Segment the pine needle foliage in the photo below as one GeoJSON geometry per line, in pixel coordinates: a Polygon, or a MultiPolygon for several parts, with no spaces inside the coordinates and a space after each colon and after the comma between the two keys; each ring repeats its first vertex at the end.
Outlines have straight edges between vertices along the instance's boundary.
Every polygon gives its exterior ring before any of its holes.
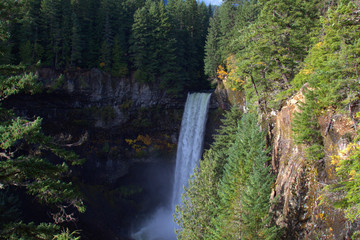
{"type": "MultiPolygon", "coordinates": [[[[12,186],[17,188],[22,187],[26,188],[28,193],[33,196],[39,201],[46,204],[59,207],[60,209],[64,206],[71,206],[81,212],[85,210],[80,194],[72,184],[73,183],[62,180],[69,175],[69,169],[68,164],[79,164],[81,163],[76,154],[65,150],[61,148],[54,142],[52,138],[44,135],[41,129],[41,118],[25,119],[16,116],[12,111],[0,107],[0,189],[6,189],[12,186]],[[57,159],[64,158],[60,162],[54,163],[46,158],[50,156],[57,159]]],[[[0,66],[0,78],[4,80],[0,84],[0,95],[2,98],[0,104],[12,95],[15,95],[22,92],[27,93],[36,93],[40,89],[35,75],[25,72],[21,67],[15,66],[0,66]]],[[[50,239],[52,235],[60,228],[54,224],[47,224],[37,225],[33,223],[24,223],[16,219],[10,220],[0,226],[0,239],[50,239]]],[[[1,212],[1,217],[5,217],[6,212],[1,212]]]]}
{"type": "MultiPolygon", "coordinates": [[[[36,75],[29,71],[25,67],[18,65],[0,65],[0,188],[1,193],[0,204],[1,208],[0,215],[0,239],[52,239],[53,235],[59,231],[59,226],[52,223],[42,223],[38,225],[32,222],[28,223],[22,222],[20,216],[16,214],[17,210],[16,201],[9,205],[9,202],[15,200],[11,194],[4,194],[4,189],[15,188],[24,188],[28,194],[33,196],[39,201],[53,207],[57,207],[61,210],[71,207],[81,212],[86,211],[79,191],[69,182],[65,180],[69,175],[69,169],[68,164],[77,164],[81,163],[76,154],[66,151],[58,146],[51,137],[45,136],[41,129],[41,118],[25,119],[17,116],[10,110],[3,108],[1,105],[8,97],[21,93],[30,94],[38,93],[42,88],[38,83],[36,75]],[[10,217],[9,213],[14,213],[14,216],[10,217]],[[51,156],[54,160],[47,158],[51,156]],[[4,206],[9,207],[4,210],[4,206]]],[[[7,1],[0,4],[0,21],[9,20],[13,13],[18,8],[13,9],[19,1],[7,1]]],[[[7,32],[7,29],[1,25],[0,27],[2,31],[7,32]]],[[[64,215],[71,214],[63,212],[64,215]]]]}
{"type": "Polygon", "coordinates": [[[219,199],[217,192],[219,182],[224,172],[223,168],[227,161],[228,157],[227,149],[233,145],[237,127],[237,123],[240,119],[242,114],[241,110],[237,107],[233,106],[230,111],[226,112],[222,121],[222,125],[215,136],[215,140],[211,147],[211,149],[205,152],[203,159],[191,178],[189,185],[186,189],[182,198],[183,204],[177,206],[175,220],[180,227],[177,231],[178,239],[212,239],[214,224],[212,219],[216,216],[219,199]]]}
{"type": "Polygon", "coordinates": [[[326,16],[321,19],[322,27],[322,33],[317,44],[314,45],[305,61],[303,69],[297,74],[293,82],[294,86],[299,88],[305,84],[304,91],[305,100],[299,104],[300,111],[295,114],[293,127],[295,143],[304,143],[307,147],[307,158],[311,160],[321,159],[324,155],[322,138],[318,121],[318,117],[330,109],[335,112],[342,112],[351,108],[351,105],[359,99],[359,86],[358,81],[359,77],[357,67],[359,63],[360,49],[359,47],[360,27],[355,16],[359,9],[353,1],[340,1],[337,7],[329,10],[326,16]]]}
{"type": "Polygon", "coordinates": [[[224,174],[219,185],[218,192],[220,199],[220,203],[218,207],[218,213],[215,219],[214,239],[266,239],[263,235],[266,232],[275,232],[270,236],[276,237],[276,228],[270,226],[268,212],[270,208],[270,197],[271,187],[273,180],[268,167],[266,167],[266,163],[269,159],[268,152],[265,147],[265,133],[261,131],[257,123],[257,115],[249,113],[243,116],[239,123],[234,144],[229,150],[229,157],[228,161],[224,167],[224,174]]]}
{"type": "Polygon", "coordinates": [[[315,97],[315,92],[304,88],[304,102],[298,103],[299,111],[294,113],[294,118],[292,126],[292,130],[294,133],[294,139],[296,144],[304,143],[306,146],[306,156],[308,160],[312,163],[324,157],[324,152],[323,139],[320,130],[320,126],[318,120],[319,114],[316,95],[315,97]]]}
{"type": "Polygon", "coordinates": [[[177,206],[175,220],[180,227],[177,231],[177,239],[183,239],[193,240],[198,239],[209,239],[211,232],[210,230],[213,228],[211,220],[217,206],[216,203],[216,191],[218,182],[216,180],[215,175],[216,157],[214,151],[210,149],[205,153],[200,165],[194,172],[194,174],[189,181],[189,185],[186,189],[185,193],[182,197],[182,205],[177,206]]]}
{"type": "Polygon", "coordinates": [[[241,239],[264,239],[268,240],[273,239],[277,239],[278,235],[278,228],[271,224],[271,216],[269,213],[270,204],[269,197],[271,192],[271,188],[274,180],[270,172],[270,166],[266,166],[266,164],[269,160],[268,154],[264,151],[256,156],[253,163],[252,171],[247,181],[246,186],[240,200],[241,216],[241,239]]]}
{"type": "MultiPolygon", "coordinates": [[[[332,201],[332,202],[336,208],[340,208],[345,210],[346,216],[349,220],[354,221],[360,219],[360,193],[359,189],[360,183],[360,147],[359,143],[360,139],[360,131],[358,127],[355,139],[347,147],[343,152],[345,157],[341,158],[333,155],[333,160],[332,162],[335,166],[337,175],[340,179],[340,181],[327,186],[324,191],[329,191],[337,195],[336,201],[332,201]]],[[[323,200],[321,201],[328,200],[326,197],[321,199],[323,200]]]]}
{"type": "Polygon", "coordinates": [[[177,231],[178,239],[275,239],[278,235],[277,227],[270,222],[271,215],[269,214],[270,204],[270,195],[273,178],[267,165],[268,157],[268,152],[265,148],[265,133],[261,131],[257,123],[257,116],[253,114],[245,114],[240,121],[236,112],[240,110],[233,108],[226,116],[223,127],[219,131],[214,144],[204,155],[199,167],[191,178],[189,185],[183,196],[183,205],[177,206],[176,221],[180,227],[177,231]]]}

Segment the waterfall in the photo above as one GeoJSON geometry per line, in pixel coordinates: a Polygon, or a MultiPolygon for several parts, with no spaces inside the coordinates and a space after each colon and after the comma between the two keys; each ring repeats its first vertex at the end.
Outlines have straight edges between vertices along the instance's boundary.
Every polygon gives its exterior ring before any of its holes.
{"type": "Polygon", "coordinates": [[[172,240],[176,239],[175,230],[176,225],[173,221],[173,215],[175,212],[175,206],[181,203],[181,196],[184,186],[187,186],[188,180],[194,169],[196,167],[200,160],[203,148],[203,141],[207,116],[208,107],[211,94],[209,93],[191,93],[193,94],[188,94],[182,119],[180,134],[178,144],[176,159],[176,163],[171,203],[164,207],[157,209],[150,219],[147,220],[141,229],[132,235],[133,238],[137,240],[172,240]]]}
{"type": "Polygon", "coordinates": [[[172,207],[175,211],[175,206],[181,202],[181,195],[183,191],[183,186],[187,186],[188,180],[194,169],[197,165],[201,157],[203,146],[203,141],[205,130],[209,100],[211,94],[207,93],[194,93],[188,95],[182,120],[181,129],[179,138],[177,151],[175,173],[172,200],[172,207]]]}

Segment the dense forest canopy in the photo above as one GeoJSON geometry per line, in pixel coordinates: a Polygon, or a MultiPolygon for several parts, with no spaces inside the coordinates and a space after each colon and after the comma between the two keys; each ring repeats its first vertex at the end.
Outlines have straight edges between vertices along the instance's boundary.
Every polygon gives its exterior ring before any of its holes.
{"type": "MultiPolygon", "coordinates": [[[[38,67],[47,67],[62,71],[79,71],[83,69],[98,68],[116,77],[131,77],[142,83],[152,84],[166,90],[170,95],[192,90],[206,89],[213,84],[233,92],[246,92],[245,113],[235,106],[224,115],[223,124],[209,150],[205,151],[202,161],[192,177],[183,197],[183,204],[178,206],[175,220],[180,227],[177,231],[178,239],[279,239],[294,236],[276,222],[272,210],[278,198],[269,198],[275,187],[275,169],[270,169],[271,143],[271,114],[276,114],[295,93],[301,91],[305,96],[293,118],[292,131],[294,142],[305,150],[304,158],[307,176],[315,174],[314,180],[323,169],[325,152],[324,135],[320,130],[319,117],[327,114],[331,117],[337,114],[346,115],[353,123],[354,134],[349,137],[349,143],[343,158],[334,157],[332,163],[338,180],[324,186],[320,202],[343,210],[347,218],[359,222],[360,198],[358,186],[360,181],[358,109],[360,85],[359,71],[360,55],[360,2],[355,0],[224,0],[218,9],[193,0],[170,0],[165,5],[163,1],[143,0],[3,0],[0,4],[0,102],[6,101],[7,97],[21,92],[36,93],[41,89],[33,72],[38,67]],[[330,194],[336,194],[336,200],[329,201],[330,194]]],[[[84,210],[80,195],[63,177],[69,171],[67,163],[54,164],[45,159],[50,154],[70,160],[78,157],[59,148],[41,132],[41,120],[37,118],[30,120],[16,117],[13,112],[0,108],[1,155],[0,162],[1,192],[4,206],[14,197],[2,189],[20,185],[26,187],[30,193],[50,204],[70,203],[80,211],[84,210]],[[34,172],[33,167],[42,165],[44,171],[34,172]],[[59,188],[67,189],[65,196],[58,192],[59,188]]],[[[14,206],[0,213],[0,239],[23,236],[33,238],[59,236],[59,227],[51,224],[25,224],[17,218],[11,218],[11,222],[3,222],[16,210],[14,206]]],[[[76,233],[62,232],[66,239],[75,238],[76,233]]]]}
{"type": "MultiPolygon", "coordinates": [[[[77,233],[67,230],[62,232],[59,223],[73,219],[75,211],[84,212],[85,208],[81,194],[68,177],[70,171],[69,166],[81,164],[82,160],[74,153],[64,149],[50,137],[44,134],[41,127],[42,119],[36,116],[31,119],[19,117],[11,110],[5,109],[2,105],[4,101],[11,96],[21,93],[35,94],[40,92],[41,86],[37,81],[37,76],[20,65],[5,64],[0,66],[0,170],[0,239],[70,239],[70,235],[76,238],[77,233]],[[39,202],[46,205],[52,213],[53,223],[44,223],[24,222],[20,206],[19,193],[14,194],[15,190],[24,191],[39,202]]],[[[4,1],[0,6],[0,28],[2,45],[11,37],[7,28],[8,24],[16,20],[16,15],[23,5],[17,1],[4,1]]],[[[2,56],[9,49],[3,46],[0,52],[2,56]]]]}
{"type": "MultiPolygon", "coordinates": [[[[37,68],[51,68],[59,72],[80,71],[92,68],[99,68],[115,77],[134,78],[141,83],[146,83],[165,90],[171,94],[178,94],[186,91],[207,88],[208,84],[203,69],[204,44],[207,32],[209,18],[212,14],[212,7],[192,0],[187,1],[177,0],[170,1],[165,5],[163,1],[139,0],[120,1],[116,0],[81,0],[77,1],[67,0],[8,0],[0,2],[0,100],[2,104],[8,97],[20,94],[38,94],[44,89],[35,72],[37,68]]],[[[83,197],[71,181],[71,166],[82,163],[78,156],[59,147],[59,143],[44,134],[41,127],[42,119],[34,117],[33,119],[18,117],[13,111],[1,108],[0,113],[1,122],[0,127],[1,149],[0,160],[0,239],[79,239],[79,232],[66,230],[67,222],[75,221],[76,212],[84,212],[83,197]],[[24,221],[20,206],[24,199],[18,200],[14,191],[23,191],[48,207],[53,223],[39,223],[37,217],[33,216],[34,222],[24,221]]]]}
{"type": "MultiPolygon", "coordinates": [[[[299,1],[295,0],[245,1],[236,1],[228,0],[223,2],[210,21],[208,34],[205,46],[205,73],[223,87],[233,92],[245,92],[247,113],[242,116],[233,108],[225,117],[223,126],[218,133],[210,150],[206,151],[199,167],[195,172],[184,195],[183,204],[178,206],[176,220],[181,227],[178,231],[178,239],[287,239],[298,235],[288,229],[283,229],[274,222],[274,212],[270,211],[276,204],[276,197],[270,202],[270,193],[276,184],[271,173],[278,170],[270,170],[268,159],[270,148],[265,142],[259,127],[270,130],[271,114],[281,110],[287,100],[301,89],[304,95],[304,101],[299,103],[292,125],[293,136],[295,143],[303,146],[305,150],[306,177],[313,176],[318,181],[324,168],[324,134],[320,130],[319,118],[331,112],[329,127],[335,114],[346,114],[357,129],[357,122],[354,110],[359,100],[359,77],[358,70],[360,51],[359,45],[360,33],[360,6],[358,1],[341,0],[337,1],[317,0],[299,1]],[[258,115],[257,121],[254,112],[258,115]]],[[[359,182],[358,137],[356,137],[346,150],[348,157],[344,159],[334,156],[333,164],[339,178],[324,188],[321,204],[328,204],[345,210],[346,216],[353,221],[358,221],[360,205],[357,185],[359,182]]],[[[321,229],[319,235],[324,234],[325,230],[321,229]]],[[[304,224],[296,230],[302,229],[304,224]]]]}
{"type": "Polygon", "coordinates": [[[162,0],[128,0],[124,1],[112,0],[81,0],[77,1],[65,0],[26,0],[13,14],[17,21],[10,21],[8,27],[11,36],[6,40],[0,43],[6,50],[0,57],[0,64],[22,64],[27,66],[38,64],[43,67],[50,67],[61,71],[76,69],[100,68],[110,73],[114,76],[127,77],[134,73],[136,79],[143,82],[157,83],[163,88],[175,93],[187,90],[205,89],[208,85],[203,70],[204,43],[206,38],[209,18],[212,14],[212,7],[192,0],[174,0],[168,1],[166,6],[162,0]]]}

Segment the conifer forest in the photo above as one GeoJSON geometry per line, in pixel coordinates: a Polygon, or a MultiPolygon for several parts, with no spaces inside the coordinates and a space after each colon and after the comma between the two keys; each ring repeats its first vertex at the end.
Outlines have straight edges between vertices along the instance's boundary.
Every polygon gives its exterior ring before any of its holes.
{"type": "Polygon", "coordinates": [[[108,240],[223,240],[360,239],[360,0],[223,0],[219,5],[191,0],[0,0],[0,240],[108,240]],[[177,182],[177,167],[185,124],[195,125],[189,120],[184,120],[189,97],[194,92],[210,93],[203,143],[190,146],[200,148],[201,156],[185,185],[179,201],[172,199],[173,184],[177,182]],[[157,217],[171,201],[176,203],[160,222],[157,217]],[[170,234],[162,234],[169,224],[170,234]]]}

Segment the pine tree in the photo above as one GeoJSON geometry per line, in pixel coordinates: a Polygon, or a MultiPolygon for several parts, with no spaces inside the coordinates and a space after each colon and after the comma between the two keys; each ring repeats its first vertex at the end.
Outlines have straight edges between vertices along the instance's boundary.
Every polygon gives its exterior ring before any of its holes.
{"type": "Polygon", "coordinates": [[[44,29],[47,35],[44,37],[45,45],[44,47],[46,52],[46,64],[53,67],[58,68],[60,59],[62,34],[61,27],[61,9],[62,7],[61,0],[43,0],[41,3],[41,9],[40,9],[44,24],[44,29]]]}
{"type": "MultiPolygon", "coordinates": [[[[248,114],[243,116],[237,130],[234,144],[228,150],[229,157],[228,161],[224,167],[224,173],[219,184],[218,193],[220,200],[217,211],[216,217],[212,220],[215,226],[213,230],[214,239],[238,239],[251,232],[254,223],[258,229],[260,226],[257,219],[265,219],[270,208],[270,196],[272,180],[269,169],[264,166],[268,160],[265,148],[265,135],[259,128],[257,124],[257,117],[253,114],[248,114]],[[255,180],[261,180],[256,184],[265,184],[261,190],[264,191],[259,195],[258,189],[256,189],[255,180]],[[250,205],[249,198],[251,198],[258,203],[255,207],[250,205]],[[249,220],[255,216],[256,221],[249,220]],[[254,208],[259,207],[259,209],[254,208]]],[[[273,228],[266,224],[262,226],[262,231],[266,232],[273,228]]]]}
{"type": "Polygon", "coordinates": [[[312,29],[317,27],[319,23],[319,13],[316,7],[317,1],[301,1],[276,0],[272,1],[260,1],[261,12],[256,21],[241,31],[241,34],[236,42],[239,46],[240,50],[237,55],[238,68],[237,70],[239,77],[245,81],[244,89],[250,93],[248,99],[251,102],[257,102],[261,111],[267,112],[269,108],[279,108],[282,100],[281,97],[273,97],[281,92],[291,87],[291,82],[295,75],[300,69],[300,64],[304,59],[307,53],[307,49],[311,44],[311,38],[314,33],[312,29]]]}
{"type": "Polygon", "coordinates": [[[322,30],[316,44],[310,49],[310,53],[305,60],[304,66],[294,80],[294,86],[298,89],[306,83],[313,89],[314,93],[317,97],[318,110],[325,110],[330,106],[334,109],[338,109],[350,104],[352,102],[356,101],[357,97],[355,92],[359,91],[359,87],[353,79],[357,79],[357,67],[359,63],[359,53],[360,49],[358,41],[359,35],[359,27],[353,15],[358,9],[354,3],[346,1],[341,1],[336,9],[330,9],[327,14],[322,20],[322,30]]]}
{"type": "Polygon", "coordinates": [[[197,239],[210,239],[212,225],[211,220],[214,214],[216,207],[216,203],[214,200],[214,196],[216,196],[217,182],[215,177],[216,157],[213,150],[209,150],[204,155],[203,159],[200,163],[200,166],[195,170],[193,175],[190,180],[189,185],[185,190],[185,192],[182,197],[182,204],[177,206],[175,219],[180,228],[177,231],[177,239],[186,239],[190,240],[197,239]]]}
{"type": "Polygon", "coordinates": [[[230,111],[226,112],[220,128],[217,135],[215,135],[215,140],[210,149],[204,153],[204,157],[200,164],[199,168],[195,170],[188,187],[185,191],[182,199],[184,204],[177,206],[176,221],[180,227],[177,233],[179,239],[214,239],[213,233],[214,225],[213,219],[215,219],[218,213],[217,209],[219,204],[218,189],[219,182],[224,173],[223,170],[228,158],[227,150],[234,142],[234,135],[237,129],[237,123],[241,116],[241,111],[238,107],[234,106],[230,111]]]}
{"type": "MultiPolygon", "coordinates": [[[[33,196],[42,203],[59,207],[61,211],[70,206],[75,208],[81,212],[85,210],[80,194],[71,183],[64,180],[65,176],[69,173],[69,168],[65,161],[58,158],[65,159],[72,164],[79,164],[80,162],[75,154],[59,148],[50,137],[44,135],[41,130],[41,118],[35,118],[31,120],[18,117],[10,110],[5,109],[0,105],[0,182],[1,189],[18,188],[26,188],[28,194],[33,196]],[[46,158],[51,155],[60,163],[55,164],[46,158]]],[[[36,76],[21,66],[7,65],[0,65],[0,104],[5,101],[8,97],[21,93],[33,94],[39,92],[40,86],[37,82],[36,76]]],[[[5,223],[0,220],[0,239],[37,239],[41,238],[50,239],[55,233],[59,231],[59,227],[55,224],[48,224],[44,223],[37,225],[33,223],[26,224],[20,221],[14,215],[15,219],[10,219],[5,223]]],[[[11,20],[12,15],[12,11],[16,11],[16,4],[14,5],[0,5],[2,8],[2,20],[11,20]]],[[[10,212],[1,210],[0,215],[1,220],[10,212]]],[[[11,194],[4,197],[11,199],[11,194]]],[[[6,33],[6,28],[0,30],[6,33]]],[[[60,217],[66,217],[68,213],[60,217]]]]}
{"type": "MultiPolygon", "coordinates": [[[[270,200],[271,188],[274,179],[270,171],[270,166],[266,167],[269,158],[266,151],[263,151],[253,158],[253,167],[248,179],[247,178],[246,186],[240,197],[240,206],[241,212],[240,229],[241,239],[268,239],[266,240],[277,239],[277,226],[271,226],[271,215],[268,213],[271,205],[270,200]]],[[[265,148],[265,138],[262,144],[256,146],[259,147],[265,148]]]]}
{"type": "Polygon", "coordinates": [[[229,151],[227,149],[231,148],[235,141],[235,138],[238,126],[238,122],[240,121],[242,114],[242,110],[235,105],[231,107],[230,111],[225,112],[224,117],[222,120],[222,124],[218,130],[216,135],[214,137],[214,142],[211,147],[215,151],[218,156],[219,161],[217,161],[217,165],[216,172],[218,180],[222,177],[223,173],[224,166],[228,160],[229,155],[229,151]]]}
{"type": "Polygon", "coordinates": [[[100,58],[101,66],[108,72],[111,68],[112,59],[113,35],[112,28],[110,18],[110,6],[109,0],[106,0],[102,1],[102,9],[103,13],[102,14],[104,19],[103,20],[103,35],[102,42],[100,50],[100,58]]]}
{"type": "Polygon", "coordinates": [[[80,33],[80,27],[79,23],[78,18],[75,12],[73,12],[72,17],[72,25],[73,23],[72,30],[71,49],[71,58],[70,56],[71,61],[71,65],[73,65],[75,66],[81,62],[82,43],[80,33]]]}
{"type": "Polygon", "coordinates": [[[114,41],[114,46],[112,52],[113,55],[112,58],[113,59],[112,68],[111,72],[113,76],[118,76],[123,77],[127,75],[128,73],[128,68],[126,60],[124,56],[124,51],[121,45],[121,41],[119,35],[116,35],[114,41]]]}
{"type": "Polygon", "coordinates": [[[318,117],[320,112],[318,106],[317,99],[314,91],[304,88],[304,95],[305,97],[304,102],[299,103],[299,112],[294,113],[294,119],[292,127],[294,134],[294,139],[297,144],[304,143],[307,147],[306,151],[308,160],[313,163],[318,160],[324,157],[324,152],[323,139],[320,130],[320,126],[318,121],[318,117]]]}
{"type": "Polygon", "coordinates": [[[144,7],[140,8],[135,12],[134,17],[134,23],[132,27],[131,45],[130,49],[134,56],[134,64],[137,69],[136,76],[142,78],[136,80],[145,81],[155,81],[154,74],[155,72],[151,65],[155,64],[151,61],[157,61],[156,54],[156,50],[154,47],[155,39],[152,38],[153,34],[154,24],[154,20],[150,14],[150,8],[156,8],[156,3],[147,0],[144,7]]]}
{"type": "Polygon", "coordinates": [[[22,63],[26,65],[28,65],[32,63],[33,62],[32,55],[33,57],[33,52],[32,45],[29,39],[22,44],[20,45],[19,52],[20,58],[22,63]]]}
{"type": "Polygon", "coordinates": [[[205,50],[205,55],[204,64],[205,62],[204,70],[205,74],[206,74],[211,78],[215,78],[217,75],[217,69],[221,62],[221,59],[219,43],[219,35],[220,33],[218,21],[219,21],[218,16],[216,12],[214,17],[210,19],[210,23],[209,30],[206,41],[205,50]]]}
{"type": "MultiPolygon", "coordinates": [[[[64,162],[57,164],[51,163],[44,155],[48,156],[51,151],[54,158],[63,158],[72,164],[76,164],[80,163],[74,153],[65,151],[57,146],[50,137],[45,136],[41,130],[41,118],[35,118],[32,120],[26,120],[15,116],[12,112],[1,107],[0,112],[0,179],[2,188],[17,187],[25,187],[28,193],[43,203],[58,206],[60,211],[66,206],[72,206],[76,208],[81,212],[85,210],[80,195],[75,189],[71,182],[67,182],[62,180],[69,171],[68,165],[64,162]]],[[[32,93],[38,92],[40,86],[37,84],[35,75],[31,73],[26,73],[22,67],[6,65],[0,67],[0,98],[2,102],[10,96],[21,92],[32,93]]],[[[0,236],[4,239],[18,239],[22,236],[35,238],[38,234],[54,234],[59,227],[53,224],[38,225],[30,224],[24,224],[21,222],[8,222],[0,229],[0,236]]]]}

